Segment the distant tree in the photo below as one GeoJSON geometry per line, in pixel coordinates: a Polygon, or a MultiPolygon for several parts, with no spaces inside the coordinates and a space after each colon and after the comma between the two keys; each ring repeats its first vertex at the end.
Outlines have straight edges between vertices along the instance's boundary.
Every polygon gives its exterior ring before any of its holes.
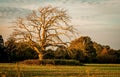
{"type": "Polygon", "coordinates": [[[87,59],[86,58],[87,62],[94,60],[96,57],[96,51],[94,47],[93,48],[93,43],[90,38],[91,37],[85,36],[83,36],[79,38],[74,40],[70,43],[70,47],[68,48],[73,49],[80,50],[80,53],[82,50],[82,52],[87,59]]]}
{"type": "Polygon", "coordinates": [[[116,54],[117,59],[117,63],[120,63],[120,49],[118,50],[117,50],[115,54],[116,54]]]}
{"type": "Polygon", "coordinates": [[[37,55],[33,49],[32,50],[28,44],[25,43],[27,42],[16,42],[14,37],[10,36],[6,42],[5,43],[5,48],[6,46],[5,52],[7,53],[8,57],[8,62],[21,61],[19,60],[32,59],[37,58],[37,56],[35,55],[37,55]]]}
{"type": "MultiPolygon", "coordinates": [[[[70,59],[71,58],[70,56],[71,54],[70,54],[72,51],[69,51],[68,48],[66,48],[65,46],[61,46],[57,48],[55,52],[55,58],[57,58],[57,59],[70,59]]],[[[72,54],[73,54],[73,53],[72,54]]]]}
{"type": "Polygon", "coordinates": [[[67,42],[64,42],[62,38],[65,36],[65,37],[70,38],[71,38],[71,34],[72,36],[75,32],[75,30],[72,25],[69,24],[70,18],[71,17],[67,14],[66,10],[55,7],[49,6],[45,6],[47,7],[43,7],[39,9],[37,10],[39,11],[34,11],[29,15],[25,18],[20,18],[15,22],[16,24],[17,25],[13,27],[14,29],[13,36],[17,38],[18,40],[22,40],[28,43],[31,47],[32,48],[38,53],[39,60],[42,60],[45,53],[44,51],[45,51],[48,46],[54,46],[67,45],[67,42]]]}
{"type": "Polygon", "coordinates": [[[120,58],[119,60],[120,53],[119,55],[117,50],[115,50],[111,49],[110,46],[103,46],[103,48],[100,54],[97,55],[97,58],[100,63],[119,63],[120,61],[119,62],[120,58]]]}
{"type": "Polygon", "coordinates": [[[95,42],[93,42],[93,47],[95,48],[97,56],[98,55],[99,55],[103,49],[104,47],[101,45],[95,42]]]}
{"type": "Polygon", "coordinates": [[[82,50],[78,49],[71,49],[70,52],[71,50],[72,54],[70,57],[73,59],[79,60],[80,62],[84,62],[85,58],[85,55],[84,55],[82,50]]]}
{"type": "Polygon", "coordinates": [[[12,60],[17,59],[13,56],[15,56],[15,51],[18,51],[16,50],[16,46],[17,46],[15,42],[15,38],[11,36],[10,36],[5,43],[6,50],[4,51],[7,53],[8,57],[8,61],[11,62],[11,58],[12,60]]]}
{"type": "Polygon", "coordinates": [[[5,51],[5,47],[4,46],[0,46],[0,62],[7,62],[8,58],[8,56],[6,52],[5,51]]]}
{"type": "Polygon", "coordinates": [[[55,59],[55,51],[51,49],[49,49],[45,51],[47,53],[44,55],[44,59],[55,59]]]}
{"type": "Polygon", "coordinates": [[[15,38],[11,36],[10,36],[5,43],[5,47],[6,47],[8,51],[14,51],[16,49],[16,45],[15,38]]]}
{"type": "Polygon", "coordinates": [[[0,47],[4,47],[4,41],[2,35],[0,35],[0,47]]]}

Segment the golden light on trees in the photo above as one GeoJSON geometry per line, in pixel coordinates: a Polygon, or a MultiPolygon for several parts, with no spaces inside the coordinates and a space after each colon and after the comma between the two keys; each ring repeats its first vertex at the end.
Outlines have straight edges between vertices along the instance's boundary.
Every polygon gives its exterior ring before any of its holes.
{"type": "Polygon", "coordinates": [[[31,14],[24,18],[18,18],[15,23],[16,25],[12,28],[14,28],[13,36],[15,36],[18,40],[22,40],[28,42],[29,45],[38,53],[39,59],[40,60],[44,59],[43,58],[45,49],[49,46],[54,46],[67,45],[67,42],[64,42],[61,38],[61,36],[66,36],[67,38],[71,38],[71,35],[74,35],[75,31],[75,30],[72,25],[68,24],[70,23],[70,17],[67,13],[65,9],[57,8],[59,7],[45,6],[47,7],[42,7],[37,10],[39,11],[33,11],[31,14]]]}

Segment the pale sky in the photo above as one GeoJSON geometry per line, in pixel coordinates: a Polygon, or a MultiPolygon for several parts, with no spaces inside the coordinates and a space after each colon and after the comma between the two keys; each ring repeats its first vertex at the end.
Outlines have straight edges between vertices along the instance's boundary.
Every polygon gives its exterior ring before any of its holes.
{"type": "Polygon", "coordinates": [[[66,9],[68,12],[68,13],[72,18],[71,20],[72,22],[78,30],[80,33],[80,35],[89,36],[90,36],[92,40],[103,45],[110,45],[111,48],[116,49],[120,49],[120,0],[0,0],[0,35],[2,35],[5,40],[8,38],[12,31],[12,30],[10,27],[14,24],[10,22],[14,21],[17,17],[23,17],[25,16],[31,12],[31,10],[35,10],[42,6],[50,5],[66,9]]]}

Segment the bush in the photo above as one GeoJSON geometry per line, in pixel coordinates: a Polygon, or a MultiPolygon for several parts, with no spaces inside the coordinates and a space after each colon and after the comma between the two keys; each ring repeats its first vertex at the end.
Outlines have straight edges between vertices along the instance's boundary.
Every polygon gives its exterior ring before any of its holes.
{"type": "Polygon", "coordinates": [[[30,65],[40,65],[41,64],[39,60],[37,59],[33,59],[29,60],[25,60],[19,63],[30,65]]]}
{"type": "Polygon", "coordinates": [[[54,59],[45,59],[41,61],[42,65],[51,64],[51,65],[55,65],[55,63],[54,59]]]}
{"type": "Polygon", "coordinates": [[[83,65],[83,64],[76,60],[72,60],[60,59],[45,59],[41,61],[37,60],[26,60],[20,63],[31,65],[42,65],[40,64],[45,65],[49,64],[52,65],[83,65]]]}
{"type": "Polygon", "coordinates": [[[55,59],[54,62],[55,60],[55,65],[81,65],[79,61],[75,60],[71,60],[61,59],[55,59]]]}

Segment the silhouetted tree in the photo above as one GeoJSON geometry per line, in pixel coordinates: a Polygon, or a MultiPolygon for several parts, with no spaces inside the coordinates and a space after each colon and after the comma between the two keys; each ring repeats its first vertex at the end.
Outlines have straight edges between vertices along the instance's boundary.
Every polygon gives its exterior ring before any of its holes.
{"type": "Polygon", "coordinates": [[[2,35],[0,35],[0,47],[4,47],[4,41],[2,35]]]}
{"type": "Polygon", "coordinates": [[[8,56],[6,52],[5,51],[5,47],[4,46],[0,46],[0,62],[7,62],[8,58],[8,56]]]}
{"type": "Polygon", "coordinates": [[[103,48],[101,52],[101,54],[100,52],[97,56],[98,61],[101,63],[119,63],[120,58],[119,60],[119,58],[120,54],[116,53],[119,51],[111,49],[110,46],[103,46],[103,48]]]}
{"type": "Polygon", "coordinates": [[[5,51],[7,54],[8,58],[8,62],[21,61],[19,60],[32,59],[37,58],[37,53],[34,53],[36,52],[32,49],[31,48],[28,44],[25,43],[27,42],[16,42],[14,37],[10,36],[10,38],[8,38],[8,39],[5,43],[5,47],[6,47],[5,51]]]}
{"type": "Polygon", "coordinates": [[[55,59],[55,51],[51,49],[49,49],[44,52],[47,54],[44,55],[44,59],[55,59]]]}
{"type": "Polygon", "coordinates": [[[57,58],[57,59],[70,59],[71,58],[70,56],[71,56],[71,54],[73,54],[73,53],[71,53],[72,51],[68,50],[68,48],[65,47],[65,46],[61,46],[56,49],[56,51],[55,51],[55,58],[57,58]],[[71,53],[71,54],[70,53],[71,53]]]}

